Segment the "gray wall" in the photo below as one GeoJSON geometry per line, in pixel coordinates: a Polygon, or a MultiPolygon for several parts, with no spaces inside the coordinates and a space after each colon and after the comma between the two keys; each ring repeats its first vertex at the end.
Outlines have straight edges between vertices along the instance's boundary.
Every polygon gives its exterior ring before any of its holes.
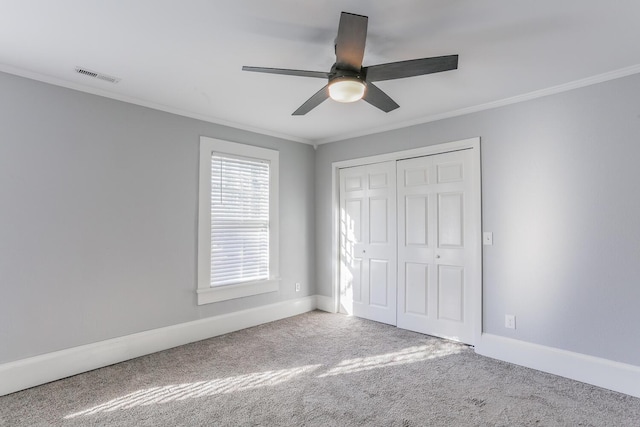
{"type": "Polygon", "coordinates": [[[322,146],[315,153],[310,146],[181,117],[0,73],[0,356],[0,363],[133,333],[313,294],[331,295],[331,162],[479,136],[482,140],[483,229],[494,232],[494,246],[484,248],[484,332],[640,365],[640,310],[636,309],[640,300],[640,167],[640,75],[634,76],[484,112],[322,146]],[[198,144],[200,135],[277,149],[281,156],[281,292],[202,306],[196,306],[196,260],[198,144]],[[503,328],[504,313],[516,314],[518,330],[512,331],[503,328]],[[302,293],[294,293],[294,282],[302,282],[302,293]]]}
{"type": "Polygon", "coordinates": [[[640,365],[640,191],[640,74],[613,81],[496,109],[412,127],[320,146],[316,154],[316,197],[317,281],[319,294],[331,296],[331,166],[332,162],[480,136],[482,149],[483,230],[494,232],[494,246],[484,247],[483,264],[483,328],[485,332],[636,365],[640,365]],[[517,330],[504,329],[505,313],[517,315],[517,330]]]}
{"type": "Polygon", "coordinates": [[[0,363],[156,328],[313,294],[315,274],[314,150],[310,146],[194,120],[0,73],[0,363]],[[280,248],[282,284],[280,292],[201,306],[196,305],[196,270],[198,150],[201,135],[280,150],[280,248]],[[294,282],[302,283],[302,292],[294,293],[294,282]]]}

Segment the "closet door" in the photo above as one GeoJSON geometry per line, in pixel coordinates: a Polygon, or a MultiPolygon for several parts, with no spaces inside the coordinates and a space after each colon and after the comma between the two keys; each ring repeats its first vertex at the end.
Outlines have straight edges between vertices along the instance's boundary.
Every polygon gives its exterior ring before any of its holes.
{"type": "Polygon", "coordinates": [[[396,270],[396,161],[340,169],[340,297],[341,311],[361,317],[389,324],[396,325],[397,278],[396,270]]]}
{"type": "Polygon", "coordinates": [[[481,292],[476,279],[478,264],[474,259],[479,239],[474,220],[479,218],[479,208],[471,197],[473,189],[470,170],[472,166],[471,149],[454,152],[398,161],[397,165],[398,247],[398,304],[397,325],[402,328],[473,344],[474,292],[481,292]]]}

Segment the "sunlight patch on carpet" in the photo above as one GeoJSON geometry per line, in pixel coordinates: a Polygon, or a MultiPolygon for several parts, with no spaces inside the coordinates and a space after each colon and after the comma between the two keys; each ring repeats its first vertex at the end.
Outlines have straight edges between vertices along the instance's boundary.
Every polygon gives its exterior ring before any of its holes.
{"type": "Polygon", "coordinates": [[[445,343],[436,347],[427,345],[411,347],[395,352],[379,355],[353,359],[343,361],[329,371],[318,376],[319,378],[337,375],[354,373],[369,370],[396,366],[425,361],[460,353],[463,349],[462,345],[451,343],[445,343]]]}
{"type": "Polygon", "coordinates": [[[124,410],[142,406],[159,404],[226,393],[230,393],[277,385],[290,380],[295,377],[318,369],[321,365],[309,365],[305,366],[282,370],[261,372],[207,381],[162,386],[143,389],[109,401],[91,408],[65,416],[64,419],[69,419],[120,410],[124,410]]]}

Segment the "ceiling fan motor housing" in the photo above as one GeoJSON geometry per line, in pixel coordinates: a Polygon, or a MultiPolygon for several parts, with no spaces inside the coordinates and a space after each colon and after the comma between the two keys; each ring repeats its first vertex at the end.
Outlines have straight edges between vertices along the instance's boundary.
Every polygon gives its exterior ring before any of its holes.
{"type": "Polygon", "coordinates": [[[335,80],[356,80],[366,85],[365,77],[365,73],[361,70],[357,71],[350,69],[346,69],[338,68],[337,64],[333,64],[329,73],[329,79],[328,77],[329,84],[335,80]]]}

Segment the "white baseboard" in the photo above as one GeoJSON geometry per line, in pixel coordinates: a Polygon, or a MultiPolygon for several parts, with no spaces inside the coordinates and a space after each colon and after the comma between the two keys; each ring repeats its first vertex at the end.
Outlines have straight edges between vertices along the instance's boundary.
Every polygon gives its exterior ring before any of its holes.
{"type": "Polygon", "coordinates": [[[325,296],[321,295],[316,295],[316,309],[331,313],[336,313],[336,305],[332,297],[325,296]]]}
{"type": "Polygon", "coordinates": [[[554,348],[489,334],[483,334],[480,343],[475,349],[478,354],[557,375],[626,394],[640,398],[640,367],[596,357],[554,348]]]}
{"type": "Polygon", "coordinates": [[[317,309],[316,295],[254,308],[134,334],[45,354],[0,365],[0,396],[127,360],[178,346],[297,315],[317,309]]]}
{"type": "MultiPolygon", "coordinates": [[[[317,309],[335,314],[334,300],[330,297],[316,295],[306,297],[152,330],[45,354],[0,365],[0,396],[134,358],[182,345],[293,316],[317,309]]],[[[483,334],[480,344],[475,346],[478,354],[580,381],[640,398],[640,367],[512,339],[490,334],[483,334]]]]}

